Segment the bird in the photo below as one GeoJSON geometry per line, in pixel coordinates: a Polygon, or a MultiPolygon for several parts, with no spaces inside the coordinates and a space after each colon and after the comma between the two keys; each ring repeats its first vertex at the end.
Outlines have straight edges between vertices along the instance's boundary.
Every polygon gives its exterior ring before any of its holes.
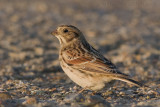
{"type": "Polygon", "coordinates": [[[130,78],[127,74],[122,73],[111,61],[106,58],[98,51],[88,43],[83,34],[78,28],[72,25],[60,25],[54,30],[50,33],[54,36],[57,37],[60,43],[59,58],[60,64],[63,70],[71,80],[80,86],[84,89],[96,91],[101,90],[109,83],[114,80],[118,80],[134,85],[138,87],[142,87],[144,85],[143,84],[130,78]]]}

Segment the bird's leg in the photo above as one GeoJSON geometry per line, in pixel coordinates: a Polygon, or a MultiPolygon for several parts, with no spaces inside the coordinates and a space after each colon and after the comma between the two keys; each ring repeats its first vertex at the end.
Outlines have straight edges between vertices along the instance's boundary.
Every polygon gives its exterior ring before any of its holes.
{"type": "Polygon", "coordinates": [[[82,89],[77,93],[80,94],[81,93],[89,87],[86,87],[82,89]]]}
{"type": "Polygon", "coordinates": [[[97,93],[97,91],[92,91],[92,94],[90,95],[96,95],[97,93]]]}

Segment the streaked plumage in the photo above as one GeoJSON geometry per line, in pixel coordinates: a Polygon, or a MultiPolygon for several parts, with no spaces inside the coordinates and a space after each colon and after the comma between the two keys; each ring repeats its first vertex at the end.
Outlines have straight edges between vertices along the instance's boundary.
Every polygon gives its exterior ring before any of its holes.
{"type": "Polygon", "coordinates": [[[61,66],[64,71],[69,77],[72,80],[77,84],[84,88],[90,89],[93,90],[99,90],[103,88],[104,88],[105,84],[113,80],[119,80],[138,86],[142,86],[142,84],[129,78],[129,76],[120,72],[112,62],[107,59],[102,55],[88,43],[80,30],[75,27],[71,25],[60,25],[56,30],[52,32],[52,35],[54,35],[59,39],[60,43],[60,47],[59,58],[61,66]]]}

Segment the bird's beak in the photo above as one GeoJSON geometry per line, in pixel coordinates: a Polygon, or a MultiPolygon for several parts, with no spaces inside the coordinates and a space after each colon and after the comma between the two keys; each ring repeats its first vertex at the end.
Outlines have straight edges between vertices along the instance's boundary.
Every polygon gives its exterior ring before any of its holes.
{"type": "Polygon", "coordinates": [[[53,31],[50,33],[54,36],[58,35],[58,34],[57,30],[53,31]]]}

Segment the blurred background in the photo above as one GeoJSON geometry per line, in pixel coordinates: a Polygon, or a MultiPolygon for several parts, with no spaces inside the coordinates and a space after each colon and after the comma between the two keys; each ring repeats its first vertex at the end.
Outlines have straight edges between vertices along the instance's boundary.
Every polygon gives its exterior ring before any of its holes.
{"type": "MultiPolygon", "coordinates": [[[[76,26],[83,32],[90,44],[91,44],[97,49],[106,57],[116,64],[121,71],[130,75],[135,79],[140,81],[148,85],[157,86],[158,88],[160,81],[160,16],[159,12],[160,8],[160,1],[156,0],[82,0],[18,0],[0,0],[0,87],[1,91],[6,91],[14,98],[24,98],[30,90],[28,88],[35,90],[32,85],[38,89],[45,88],[50,88],[54,89],[61,86],[65,88],[73,87],[75,84],[64,74],[59,65],[58,57],[59,41],[49,33],[54,30],[58,26],[62,24],[70,24],[76,26]],[[25,86],[26,92],[22,92],[25,86]],[[16,94],[18,90],[22,94],[16,94]],[[12,89],[18,89],[16,90],[9,91],[12,89]]],[[[47,94],[44,99],[50,98],[51,96],[47,94]]]]}

